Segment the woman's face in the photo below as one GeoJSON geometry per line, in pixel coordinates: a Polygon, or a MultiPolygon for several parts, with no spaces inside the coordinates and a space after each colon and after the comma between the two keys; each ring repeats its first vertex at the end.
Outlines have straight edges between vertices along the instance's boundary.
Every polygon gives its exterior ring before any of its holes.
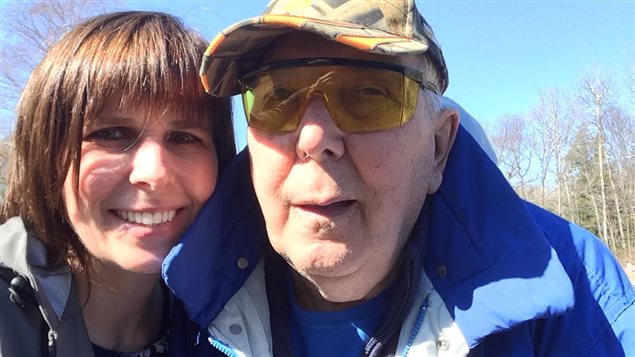
{"type": "Polygon", "coordinates": [[[64,184],[64,199],[71,224],[90,254],[102,263],[115,265],[124,270],[142,273],[158,273],[164,258],[183,232],[193,221],[204,203],[213,193],[217,177],[217,159],[209,120],[193,120],[146,105],[133,109],[106,108],[96,119],[87,120],[84,127],[79,174],[78,193],[73,192],[75,172],[71,169],[64,184]]]}

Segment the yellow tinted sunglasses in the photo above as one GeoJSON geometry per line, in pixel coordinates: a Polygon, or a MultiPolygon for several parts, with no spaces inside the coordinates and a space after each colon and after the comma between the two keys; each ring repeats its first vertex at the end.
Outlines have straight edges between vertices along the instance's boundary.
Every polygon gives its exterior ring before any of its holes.
{"type": "Polygon", "coordinates": [[[291,132],[297,129],[304,113],[309,97],[314,94],[321,94],[333,121],[342,131],[350,133],[359,133],[386,130],[402,126],[413,117],[416,109],[419,87],[438,93],[436,86],[425,80],[423,72],[410,68],[388,63],[336,58],[320,58],[318,59],[302,59],[271,63],[244,75],[239,80],[246,117],[250,127],[273,132],[291,132]]]}

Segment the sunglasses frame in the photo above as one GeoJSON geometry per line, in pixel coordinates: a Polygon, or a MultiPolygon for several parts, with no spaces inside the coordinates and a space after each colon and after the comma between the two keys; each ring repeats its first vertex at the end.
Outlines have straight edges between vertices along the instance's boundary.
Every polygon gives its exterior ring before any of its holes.
{"type": "MultiPolygon", "coordinates": [[[[424,79],[424,72],[408,67],[390,63],[344,58],[302,58],[297,59],[274,62],[246,72],[239,77],[238,81],[243,97],[243,105],[249,126],[272,132],[290,132],[297,129],[297,122],[288,129],[275,129],[264,127],[256,126],[249,120],[250,114],[247,109],[244,95],[253,89],[246,82],[251,79],[269,71],[273,71],[288,68],[317,67],[332,66],[344,66],[354,68],[369,68],[385,70],[400,74],[412,84],[419,87],[424,90],[428,90],[438,95],[438,90],[436,86],[430,82],[424,79]]],[[[360,130],[359,128],[347,127],[344,122],[339,122],[336,118],[337,114],[330,112],[333,119],[341,130],[350,133],[360,133],[386,130],[401,126],[411,119],[414,112],[406,115],[402,106],[402,113],[401,120],[397,123],[360,130]]]]}
{"type": "Polygon", "coordinates": [[[320,66],[339,65],[383,69],[400,73],[418,83],[421,88],[432,92],[439,95],[439,91],[436,85],[424,79],[424,73],[413,68],[390,63],[346,58],[301,58],[270,63],[248,71],[239,76],[238,83],[244,92],[245,85],[242,78],[248,77],[270,70],[297,67],[307,67],[320,66]]]}

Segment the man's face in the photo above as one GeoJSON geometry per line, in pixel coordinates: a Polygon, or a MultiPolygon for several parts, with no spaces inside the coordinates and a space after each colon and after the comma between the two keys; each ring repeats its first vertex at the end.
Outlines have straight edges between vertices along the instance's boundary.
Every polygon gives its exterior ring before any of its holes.
{"type": "MultiPolygon", "coordinates": [[[[278,133],[248,128],[248,143],[251,155],[254,187],[263,212],[270,241],[274,249],[287,260],[298,273],[314,284],[321,297],[331,302],[350,302],[370,297],[380,292],[386,285],[427,195],[435,192],[440,184],[447,154],[453,141],[458,121],[456,112],[435,113],[432,118],[420,92],[416,112],[412,120],[396,129],[363,133],[347,133],[340,130],[330,116],[321,95],[315,94],[310,96],[298,128],[294,132],[278,133]]],[[[302,58],[334,57],[388,62],[417,68],[415,57],[389,57],[361,52],[345,46],[305,34],[290,34],[277,41],[264,58],[265,63],[302,58]]],[[[297,294],[315,294],[312,289],[300,290],[296,283],[297,294]]]]}

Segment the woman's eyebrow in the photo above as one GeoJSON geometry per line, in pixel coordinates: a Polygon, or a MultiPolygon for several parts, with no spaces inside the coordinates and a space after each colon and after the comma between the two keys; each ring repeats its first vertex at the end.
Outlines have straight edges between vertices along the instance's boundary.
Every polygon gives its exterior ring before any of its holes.
{"type": "Polygon", "coordinates": [[[122,115],[117,114],[115,115],[99,115],[94,118],[90,119],[86,118],[86,124],[91,125],[120,125],[124,123],[130,122],[133,118],[122,115]]]}
{"type": "MultiPolygon", "coordinates": [[[[93,119],[87,119],[84,126],[105,126],[112,125],[119,126],[133,122],[135,122],[135,117],[124,114],[106,114],[97,116],[93,119]]],[[[178,119],[170,120],[169,118],[159,119],[173,129],[185,130],[190,129],[207,130],[211,130],[211,123],[207,120],[178,119]]],[[[152,119],[150,116],[149,120],[148,124],[152,123],[152,119]]]]}
{"type": "Polygon", "coordinates": [[[175,120],[170,122],[172,127],[179,129],[198,129],[209,130],[211,126],[208,120],[175,120]]]}

